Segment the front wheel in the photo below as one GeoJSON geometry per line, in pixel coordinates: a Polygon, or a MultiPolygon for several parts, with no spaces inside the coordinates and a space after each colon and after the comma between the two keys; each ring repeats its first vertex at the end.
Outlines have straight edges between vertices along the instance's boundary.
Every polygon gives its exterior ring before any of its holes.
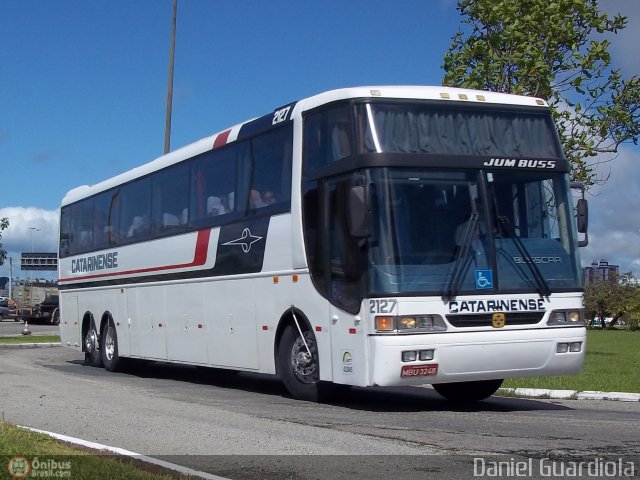
{"type": "Polygon", "coordinates": [[[475,381],[438,384],[433,385],[434,389],[441,395],[452,402],[461,403],[471,403],[486,399],[495,393],[502,384],[503,379],[494,379],[496,380],[475,381]]]}
{"type": "Polygon", "coordinates": [[[277,356],[277,369],[283,383],[288,392],[297,399],[318,402],[326,401],[332,396],[334,389],[333,384],[320,381],[319,368],[319,358],[316,340],[313,332],[305,327],[303,329],[304,342],[295,324],[289,324],[284,330],[279,342],[277,356]]]}

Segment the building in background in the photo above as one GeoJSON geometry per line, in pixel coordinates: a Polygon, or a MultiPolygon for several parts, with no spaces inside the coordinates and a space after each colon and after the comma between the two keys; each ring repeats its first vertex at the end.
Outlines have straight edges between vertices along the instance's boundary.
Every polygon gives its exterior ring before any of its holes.
{"type": "Polygon", "coordinates": [[[599,262],[593,261],[591,266],[582,268],[583,274],[584,284],[594,284],[608,281],[619,276],[619,266],[609,264],[607,260],[601,259],[599,262]]]}

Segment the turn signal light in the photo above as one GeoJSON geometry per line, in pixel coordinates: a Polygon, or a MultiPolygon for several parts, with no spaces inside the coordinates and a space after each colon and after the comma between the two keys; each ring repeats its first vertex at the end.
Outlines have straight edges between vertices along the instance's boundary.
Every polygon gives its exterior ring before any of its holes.
{"type": "Polygon", "coordinates": [[[395,328],[394,323],[394,316],[376,316],[376,331],[394,331],[395,328]]]}

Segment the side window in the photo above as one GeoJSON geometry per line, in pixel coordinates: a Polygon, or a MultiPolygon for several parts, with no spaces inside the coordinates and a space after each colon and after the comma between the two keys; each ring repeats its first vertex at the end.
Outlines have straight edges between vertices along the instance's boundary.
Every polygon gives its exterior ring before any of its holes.
{"type": "Polygon", "coordinates": [[[71,218],[72,206],[66,206],[61,209],[60,230],[60,236],[59,257],[65,257],[71,255],[72,247],[72,241],[73,239],[71,227],[71,218]]]}
{"type": "Polygon", "coordinates": [[[160,236],[185,231],[188,225],[190,168],[188,163],[184,163],[159,172],[152,179],[152,192],[153,208],[152,217],[153,233],[160,236]]]}
{"type": "Polygon", "coordinates": [[[358,241],[349,234],[347,226],[347,216],[346,205],[350,182],[343,181],[328,185],[329,207],[329,230],[328,234],[329,252],[328,266],[330,275],[329,298],[333,304],[351,313],[357,313],[359,309],[361,300],[360,285],[360,276],[358,266],[358,258],[360,251],[358,241]]]}
{"type": "Polygon", "coordinates": [[[269,207],[273,210],[283,211],[288,210],[290,204],[291,190],[292,134],[292,124],[256,137],[252,139],[253,169],[249,194],[249,210],[254,211],[269,207]]]}
{"type": "Polygon", "coordinates": [[[232,145],[222,149],[213,151],[199,157],[193,164],[191,176],[191,207],[190,217],[192,222],[197,225],[213,224],[220,223],[228,215],[235,211],[237,207],[236,202],[237,196],[236,185],[239,145],[232,145]]]}
{"type": "Polygon", "coordinates": [[[304,120],[304,164],[303,171],[306,176],[310,175],[315,171],[336,161],[341,160],[352,155],[353,150],[351,118],[351,108],[347,104],[309,115],[304,120]]]}
{"type": "Polygon", "coordinates": [[[96,249],[103,249],[112,246],[115,239],[112,223],[113,209],[114,191],[110,190],[96,196],[94,201],[93,222],[93,247],[96,249]]]}
{"type": "Polygon", "coordinates": [[[72,207],[71,232],[70,253],[73,255],[91,250],[93,243],[93,216],[94,198],[89,198],[73,205],[72,207]]]}
{"type": "Polygon", "coordinates": [[[151,230],[151,182],[149,178],[144,178],[124,185],[119,192],[119,202],[120,206],[118,235],[119,233],[119,243],[124,243],[138,241],[148,238],[151,230]]]}

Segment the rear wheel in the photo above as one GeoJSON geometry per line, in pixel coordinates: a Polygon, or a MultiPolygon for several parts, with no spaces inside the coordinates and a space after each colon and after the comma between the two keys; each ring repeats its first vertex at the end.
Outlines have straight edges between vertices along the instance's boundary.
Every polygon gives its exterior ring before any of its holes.
{"type": "Polygon", "coordinates": [[[99,348],[99,341],[97,332],[93,321],[91,321],[91,325],[84,338],[85,360],[86,365],[98,367],[102,367],[102,359],[101,354],[99,348]]]}
{"type": "Polygon", "coordinates": [[[278,372],[286,388],[291,395],[298,399],[319,402],[328,400],[335,391],[335,387],[332,383],[320,381],[319,368],[319,358],[315,336],[311,330],[302,325],[304,341],[295,325],[289,324],[284,330],[280,339],[277,356],[277,362],[278,372]]]}
{"type": "Polygon", "coordinates": [[[470,403],[486,399],[495,393],[501,385],[503,381],[502,379],[497,379],[493,380],[477,381],[438,384],[434,384],[433,387],[442,396],[451,401],[458,403],[470,403]]]}
{"type": "Polygon", "coordinates": [[[112,321],[110,320],[104,330],[101,340],[101,347],[102,361],[105,369],[109,371],[118,371],[124,369],[124,359],[119,357],[118,350],[117,333],[112,321]]]}

